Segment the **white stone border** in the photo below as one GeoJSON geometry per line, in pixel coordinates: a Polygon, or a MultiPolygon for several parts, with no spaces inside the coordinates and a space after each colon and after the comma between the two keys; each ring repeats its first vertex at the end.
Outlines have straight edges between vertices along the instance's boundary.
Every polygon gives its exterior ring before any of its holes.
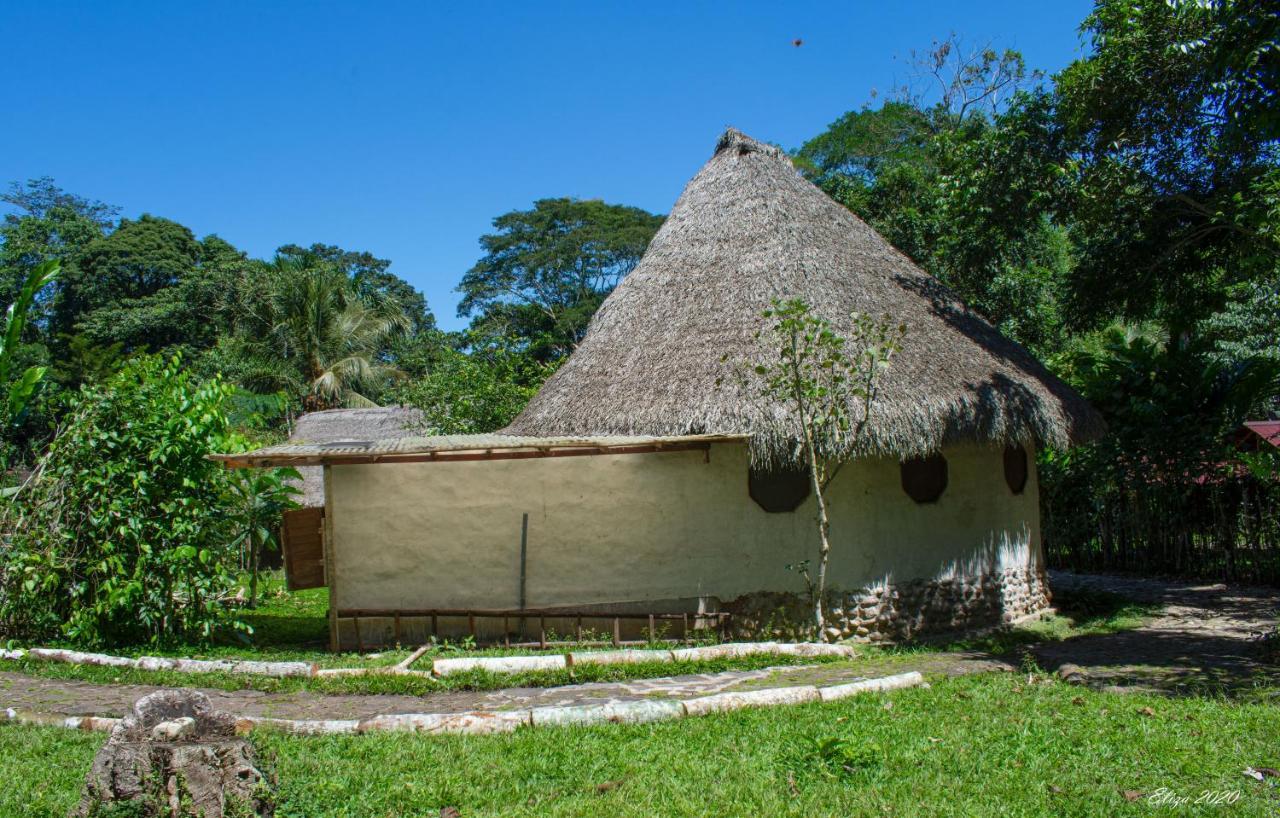
{"type": "Polygon", "coordinates": [[[670,650],[622,650],[500,657],[446,658],[433,660],[431,672],[413,670],[408,667],[425,653],[425,648],[419,649],[397,665],[385,667],[320,669],[313,662],[273,662],[246,660],[203,660],[146,656],[135,659],[104,654],[61,649],[0,650],[0,659],[19,660],[23,658],[80,665],[117,667],[151,671],[169,671],[189,673],[223,672],[280,678],[289,677],[316,678],[373,675],[409,675],[441,677],[462,672],[479,670],[497,674],[511,674],[530,671],[564,669],[579,665],[651,662],[704,661],[753,655],[772,655],[806,657],[829,656],[852,658],[857,655],[855,649],[847,645],[808,643],[747,642],[722,644],[670,650]]]}
{"type": "MultiPolygon", "coordinates": [[[[824,687],[806,686],[773,688],[728,692],[683,700],[657,699],[582,705],[552,706],[510,711],[475,711],[441,714],[400,714],[375,716],[358,720],[302,720],[259,717],[239,717],[238,731],[247,732],[259,727],[278,729],[295,735],[358,734],[389,731],[434,734],[493,734],[513,732],[521,727],[545,727],[604,724],[634,724],[698,716],[747,708],[791,705],[818,701],[830,702],[869,692],[881,692],[924,685],[924,678],[918,671],[824,687]]],[[[31,713],[10,708],[3,711],[5,721],[27,724],[49,725],[84,730],[111,730],[121,719],[98,717],[65,717],[31,713]]]]}

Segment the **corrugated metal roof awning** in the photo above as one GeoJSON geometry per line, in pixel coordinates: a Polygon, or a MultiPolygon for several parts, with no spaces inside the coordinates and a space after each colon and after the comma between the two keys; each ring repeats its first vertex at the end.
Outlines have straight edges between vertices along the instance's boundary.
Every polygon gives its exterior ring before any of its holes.
{"type": "Polygon", "coordinates": [[[339,441],[312,444],[292,443],[241,453],[211,454],[209,458],[234,468],[413,462],[483,460],[645,453],[699,449],[707,449],[714,443],[746,441],[746,435],[697,435],[660,437],[640,436],[526,437],[492,434],[402,438],[367,441],[339,441]]]}

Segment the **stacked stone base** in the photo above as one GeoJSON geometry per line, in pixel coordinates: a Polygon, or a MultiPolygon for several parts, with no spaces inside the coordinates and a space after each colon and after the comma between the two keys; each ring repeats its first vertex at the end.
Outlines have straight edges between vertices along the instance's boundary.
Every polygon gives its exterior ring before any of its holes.
{"type": "MultiPolygon", "coordinates": [[[[961,576],[945,579],[882,583],[853,591],[832,591],[826,595],[827,638],[874,642],[902,642],[926,636],[972,631],[1008,623],[1048,608],[1050,596],[1045,572],[1032,567],[1017,567],[979,576],[961,576]]],[[[811,639],[814,615],[805,595],[763,592],[743,596],[721,606],[732,614],[735,637],[745,639],[811,639]]]]}

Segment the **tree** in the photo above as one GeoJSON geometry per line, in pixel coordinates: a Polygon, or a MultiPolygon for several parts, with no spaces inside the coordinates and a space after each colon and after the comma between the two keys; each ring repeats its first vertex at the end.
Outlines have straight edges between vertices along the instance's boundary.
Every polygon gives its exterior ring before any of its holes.
{"type": "MultiPolygon", "coordinates": [[[[21,185],[13,183],[8,192],[0,196],[0,200],[22,212],[7,214],[0,229],[0,297],[7,303],[11,303],[36,265],[55,258],[61,260],[64,271],[70,270],[82,249],[110,229],[117,212],[115,208],[68,193],[57,187],[49,177],[41,177],[21,185]]],[[[49,292],[38,293],[34,304],[33,323],[38,326],[47,320],[49,292]]]]}
{"type": "Polygon", "coordinates": [[[180,360],[140,355],[107,383],[83,388],[75,397],[55,439],[14,501],[0,508],[0,626],[9,637],[40,639],[59,637],[83,644],[131,644],[210,639],[220,626],[233,625],[220,603],[235,587],[234,559],[223,501],[227,471],[206,458],[211,452],[224,451],[229,441],[224,406],[230,389],[218,380],[198,384],[182,369],[180,360]]]}
{"type": "Polygon", "coordinates": [[[233,354],[240,357],[245,385],[261,393],[283,389],[302,396],[304,409],[311,411],[338,406],[376,406],[372,398],[398,371],[383,359],[390,340],[408,329],[411,321],[394,299],[363,300],[356,292],[346,270],[321,258],[283,255],[254,271],[250,280],[242,280],[236,320],[239,328],[233,354]]]}
{"type": "Polygon", "coordinates": [[[249,573],[248,608],[256,607],[258,581],[263,550],[275,550],[278,546],[275,532],[280,526],[284,512],[299,507],[292,497],[303,492],[287,481],[302,481],[302,476],[295,468],[275,469],[238,469],[230,474],[224,506],[229,520],[238,532],[230,545],[242,551],[241,564],[249,573]]]}
{"type": "Polygon", "coordinates": [[[173,302],[160,295],[194,275],[200,260],[201,246],[187,227],[166,219],[145,215],[136,220],[123,219],[114,231],[93,241],[81,251],[74,269],[64,278],[55,307],[52,331],[67,336],[85,330],[95,343],[108,344],[119,341],[129,350],[162,350],[207,324],[207,320],[198,322],[195,328],[178,324],[162,306],[173,302]]]}
{"type": "Polygon", "coordinates": [[[435,320],[428,306],[424,295],[403,279],[389,272],[391,262],[363,251],[348,251],[335,246],[316,243],[307,248],[292,244],[283,246],[276,251],[278,257],[295,259],[304,266],[325,263],[340,269],[349,279],[356,295],[365,303],[395,302],[410,319],[409,335],[434,330],[435,320]]]}
{"type": "Polygon", "coordinates": [[[537,200],[531,210],[508,212],[492,221],[496,231],[479,239],[486,254],[465,274],[458,289],[463,295],[457,314],[473,318],[472,329],[489,334],[519,338],[536,359],[546,363],[567,355],[579,343],[595,310],[617,283],[636,266],[664,218],[633,207],[607,204],[601,201],[562,198],[537,200]]]}
{"type": "MultiPolygon", "coordinates": [[[[75,326],[85,346],[104,351],[117,348],[127,353],[147,350],[168,355],[180,352],[189,365],[200,366],[203,353],[215,345],[220,334],[227,331],[227,320],[219,310],[228,288],[232,287],[240,270],[251,263],[245,254],[217,236],[209,236],[195,244],[192,262],[172,280],[140,295],[127,295],[86,312],[75,326]]],[[[93,259],[98,248],[94,244],[86,260],[93,259]]]]}
{"type": "Polygon", "coordinates": [[[51,260],[40,263],[32,268],[15,302],[10,305],[5,316],[3,333],[0,337],[0,385],[7,387],[6,416],[10,423],[17,423],[24,414],[31,398],[45,375],[47,368],[42,366],[31,366],[26,368],[16,381],[10,383],[10,375],[15,352],[19,344],[33,304],[38,293],[56,278],[60,270],[59,262],[51,260]]]}
{"type": "Polygon", "coordinates": [[[1182,339],[1200,321],[1223,308],[1230,287],[1276,269],[1280,246],[1267,228],[1275,205],[1259,188],[1276,177],[1275,96],[1265,91],[1276,82],[1275,53],[1280,48],[1274,14],[1257,2],[1190,3],[1159,0],[1102,0],[1084,23],[1093,52],[1069,66],[1057,79],[1058,110],[1073,159],[1070,209],[1081,251],[1072,279],[1072,316],[1079,327],[1099,326],[1118,314],[1130,320],[1158,319],[1182,339]]]}
{"type": "Polygon", "coordinates": [[[419,409],[423,415],[423,433],[439,435],[493,432],[509,424],[525,406],[555,367],[535,362],[504,339],[467,335],[453,341],[440,337],[423,374],[407,380],[396,392],[396,402],[419,409]],[[465,346],[471,346],[471,352],[463,351],[465,346]]]}
{"type": "Polygon", "coordinates": [[[858,454],[874,409],[880,376],[900,347],[906,329],[888,316],[878,319],[852,314],[845,336],[824,319],[813,314],[809,305],[801,300],[774,300],[772,308],[762,314],[770,326],[756,335],[766,347],[765,361],[737,373],[748,382],[756,399],[770,407],[783,406],[815,495],[819,544],[817,576],[811,587],[816,639],[825,639],[824,599],[830,548],[830,525],[825,494],[843,465],[858,454]]]}
{"type": "Polygon", "coordinates": [[[866,107],[846,114],[796,152],[797,166],[823,190],[862,217],[931,274],[950,285],[972,307],[1015,338],[1041,351],[1061,340],[1060,287],[1071,257],[1066,232],[1053,221],[1059,188],[1059,135],[1043,91],[1028,92],[1041,75],[1027,70],[1019,52],[990,48],[969,49],[954,35],[921,54],[912,52],[910,78],[878,108],[866,107]]]}

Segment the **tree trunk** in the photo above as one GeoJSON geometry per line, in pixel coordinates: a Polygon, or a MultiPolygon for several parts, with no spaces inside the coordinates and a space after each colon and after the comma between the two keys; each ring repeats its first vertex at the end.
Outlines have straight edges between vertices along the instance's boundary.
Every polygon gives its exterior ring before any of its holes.
{"type": "Polygon", "coordinates": [[[260,561],[260,545],[256,534],[251,533],[249,538],[250,540],[250,584],[248,606],[251,609],[256,608],[256,596],[258,576],[260,561]]]}
{"type": "Polygon", "coordinates": [[[829,537],[829,523],[822,482],[813,438],[807,426],[805,432],[805,441],[810,469],[810,475],[817,505],[818,524],[820,539],[818,568],[813,600],[816,632],[814,641],[825,641],[825,620],[823,608],[823,601],[825,593],[825,582],[830,548],[829,537]]]}

